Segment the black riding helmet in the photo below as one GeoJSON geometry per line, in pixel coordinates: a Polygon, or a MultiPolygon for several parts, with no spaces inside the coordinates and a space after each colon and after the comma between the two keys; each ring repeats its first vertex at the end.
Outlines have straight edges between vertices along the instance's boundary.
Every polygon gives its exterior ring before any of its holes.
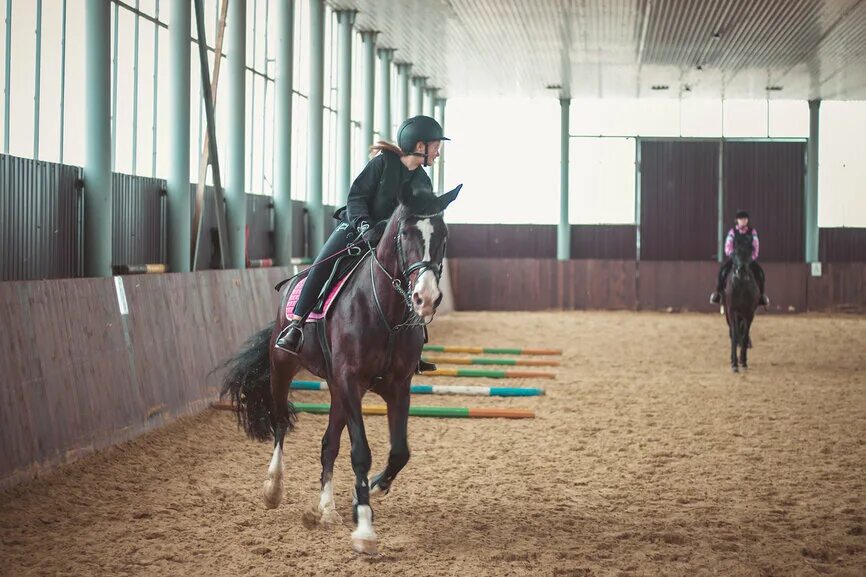
{"type": "Polygon", "coordinates": [[[748,211],[742,210],[738,210],[735,217],[737,219],[743,218],[750,219],[750,215],[749,215],[748,211]]]}
{"type": "Polygon", "coordinates": [[[427,146],[428,147],[429,142],[451,140],[444,136],[442,126],[433,118],[428,116],[420,115],[405,120],[400,126],[397,132],[397,143],[400,148],[409,155],[418,156],[422,157],[424,166],[429,166],[427,146]],[[425,143],[425,150],[423,154],[414,152],[415,147],[419,141],[425,143]]]}

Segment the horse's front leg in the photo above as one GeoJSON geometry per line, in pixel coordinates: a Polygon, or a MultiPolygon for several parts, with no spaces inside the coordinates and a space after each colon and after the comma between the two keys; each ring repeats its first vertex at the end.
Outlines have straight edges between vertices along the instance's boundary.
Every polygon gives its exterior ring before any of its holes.
{"type": "Polygon", "coordinates": [[[742,342],[740,352],[740,358],[739,365],[745,369],[748,369],[747,354],[750,342],[750,330],[752,319],[747,318],[744,322],[744,333],[742,337],[742,342]]]}
{"type": "Polygon", "coordinates": [[[733,372],[738,372],[737,348],[739,339],[738,322],[738,318],[736,315],[732,315],[730,320],[731,352],[731,368],[733,372]]]}
{"type": "Polygon", "coordinates": [[[410,457],[407,435],[408,431],[408,421],[410,401],[409,387],[407,383],[398,393],[385,399],[388,407],[388,417],[391,448],[386,468],[372,479],[370,485],[370,492],[374,495],[384,495],[389,492],[393,481],[397,475],[407,463],[410,457]]]}
{"type": "Polygon", "coordinates": [[[355,474],[355,500],[353,516],[357,527],[351,536],[352,547],[356,552],[374,555],[377,551],[377,536],[373,527],[373,513],[369,501],[369,488],[368,477],[372,459],[362,417],[361,404],[361,395],[356,385],[341,378],[341,382],[336,383],[339,394],[343,395],[351,444],[351,459],[353,470],[355,474]]]}

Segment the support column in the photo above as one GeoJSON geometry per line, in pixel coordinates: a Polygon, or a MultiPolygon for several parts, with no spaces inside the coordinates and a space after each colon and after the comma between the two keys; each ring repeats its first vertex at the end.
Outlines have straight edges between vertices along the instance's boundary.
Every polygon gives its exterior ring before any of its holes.
{"type": "Polygon", "coordinates": [[[247,213],[245,191],[245,122],[246,116],[245,109],[246,5],[246,0],[230,0],[226,22],[227,42],[227,94],[229,110],[236,111],[229,118],[227,137],[227,171],[225,200],[226,204],[228,251],[225,260],[227,268],[243,269],[246,265],[246,220],[247,213]]]}
{"type": "MultiPolygon", "coordinates": [[[[111,277],[112,251],[112,187],[111,176],[110,59],[109,45],[110,33],[110,4],[102,0],[87,0],[85,7],[85,81],[87,86],[85,107],[86,123],[86,149],[84,175],[84,237],[83,247],[84,275],[88,277],[111,277]]],[[[6,123],[7,129],[10,123],[7,115],[6,123]]]]}
{"type": "Polygon", "coordinates": [[[275,56],[276,73],[275,82],[275,147],[274,154],[275,173],[274,198],[275,264],[279,266],[290,266],[293,253],[292,235],[293,229],[293,207],[291,195],[292,137],[292,113],[294,22],[294,0],[280,0],[276,5],[277,52],[275,56]]]}
{"type": "Polygon", "coordinates": [[[438,95],[438,88],[431,87],[426,89],[426,97],[425,101],[424,114],[433,118],[437,117],[436,116],[436,103],[438,95]]]}
{"type": "MultiPolygon", "coordinates": [[[[440,157],[438,161],[437,174],[437,189],[439,193],[445,192],[445,187],[444,183],[445,177],[445,159],[447,146],[444,142],[440,152],[440,157]]],[[[436,117],[443,129],[444,134],[447,136],[445,117],[446,99],[444,98],[437,99],[438,116],[436,117]]]]}
{"type": "Polygon", "coordinates": [[[338,21],[337,84],[336,175],[336,202],[338,206],[344,205],[347,198],[351,175],[351,141],[352,65],[352,33],[356,12],[352,10],[344,10],[336,12],[338,21]]]}
{"type": "Polygon", "coordinates": [[[410,109],[409,105],[410,97],[410,85],[411,63],[397,63],[398,84],[397,89],[397,96],[396,123],[398,126],[410,116],[410,109]]]}
{"type": "Polygon", "coordinates": [[[324,0],[309,0],[310,14],[310,81],[308,143],[307,206],[309,217],[309,246],[312,256],[316,255],[324,244],[323,169],[323,108],[324,74],[324,0]]]}
{"type": "Polygon", "coordinates": [[[805,260],[810,263],[819,261],[818,195],[819,169],[819,154],[820,100],[810,100],[809,105],[810,120],[809,129],[809,137],[807,147],[807,179],[805,193],[804,211],[805,221],[805,260]]]}
{"type": "Polygon", "coordinates": [[[560,182],[560,218],[557,237],[557,260],[570,260],[570,233],[569,210],[569,128],[570,98],[560,98],[561,114],[561,159],[560,182]]]}
{"type": "Polygon", "coordinates": [[[167,182],[168,224],[167,236],[168,252],[168,270],[172,272],[189,272],[191,268],[191,245],[190,164],[190,98],[191,66],[190,49],[191,6],[189,1],[179,0],[170,3],[169,58],[170,89],[168,106],[170,118],[169,128],[171,132],[170,170],[167,182]]]}
{"type": "Polygon", "coordinates": [[[420,76],[412,76],[412,98],[410,116],[414,116],[423,114],[423,100],[426,81],[426,77],[420,76]]]}
{"type": "Polygon", "coordinates": [[[391,99],[391,65],[394,49],[386,48],[377,49],[377,53],[379,60],[379,102],[380,106],[379,110],[380,128],[379,132],[381,139],[389,141],[392,140],[392,127],[391,125],[393,121],[391,99]]]}
{"type": "Polygon", "coordinates": [[[725,224],[727,220],[724,210],[725,207],[724,202],[725,198],[724,189],[724,156],[725,140],[723,137],[719,142],[717,156],[717,188],[716,192],[717,200],[717,261],[720,263],[724,261],[726,257],[724,250],[725,238],[725,224]]]}
{"type": "Polygon", "coordinates": [[[375,45],[377,32],[372,31],[361,32],[363,51],[363,115],[361,127],[362,136],[359,156],[360,166],[364,166],[368,158],[370,148],[374,142],[375,101],[376,52],[375,45]]]}

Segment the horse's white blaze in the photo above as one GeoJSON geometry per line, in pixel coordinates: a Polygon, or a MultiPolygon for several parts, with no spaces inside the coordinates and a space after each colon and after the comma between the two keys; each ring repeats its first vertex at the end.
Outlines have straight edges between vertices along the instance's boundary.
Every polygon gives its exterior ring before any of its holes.
{"type": "MultiPolygon", "coordinates": [[[[439,285],[435,275],[432,271],[426,270],[417,279],[413,293],[413,297],[417,295],[420,299],[420,305],[416,302],[415,307],[416,313],[428,321],[432,319],[433,311],[433,305],[440,295],[439,285]]],[[[422,261],[431,261],[431,242],[434,230],[434,226],[430,219],[423,219],[418,221],[416,225],[422,234],[424,255],[422,261]]],[[[413,302],[418,300],[413,298],[413,302]]]]}

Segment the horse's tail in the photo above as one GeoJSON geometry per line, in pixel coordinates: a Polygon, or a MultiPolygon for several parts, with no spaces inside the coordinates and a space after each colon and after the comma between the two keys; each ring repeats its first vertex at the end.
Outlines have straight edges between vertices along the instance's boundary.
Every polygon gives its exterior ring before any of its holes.
{"type": "MultiPolygon", "coordinates": [[[[222,365],[229,369],[224,378],[220,398],[229,397],[236,407],[238,423],[245,431],[250,438],[261,441],[272,439],[274,427],[279,424],[274,421],[278,419],[270,384],[270,339],[274,326],[273,322],[264,329],[250,337],[239,352],[222,365]]],[[[294,413],[290,404],[289,411],[289,422],[284,424],[288,429],[292,427],[292,417],[294,413]]]]}
{"type": "Polygon", "coordinates": [[[747,344],[745,330],[746,332],[746,320],[741,317],[737,317],[738,329],[738,337],[739,345],[745,347],[747,344]]]}

